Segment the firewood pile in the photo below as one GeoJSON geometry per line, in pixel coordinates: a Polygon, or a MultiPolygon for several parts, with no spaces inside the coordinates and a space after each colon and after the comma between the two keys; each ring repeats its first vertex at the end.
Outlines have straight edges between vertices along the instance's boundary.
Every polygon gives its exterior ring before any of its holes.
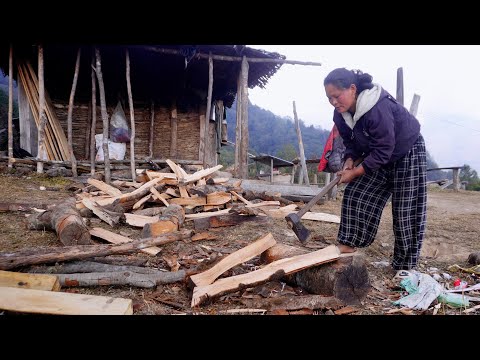
{"type": "MultiPolygon", "coordinates": [[[[191,308],[197,308],[207,301],[216,301],[222,295],[238,291],[252,285],[263,284],[289,276],[292,282],[308,282],[318,274],[314,271],[307,280],[305,276],[294,278],[295,274],[307,269],[338,260],[340,255],[337,247],[333,245],[316,251],[284,251],[270,232],[263,234],[249,244],[209,265],[203,264],[180,270],[176,257],[166,259],[171,271],[167,271],[131,264],[110,264],[102,262],[101,258],[105,256],[141,252],[154,257],[161,253],[161,245],[181,241],[188,243],[216,238],[209,230],[216,227],[234,226],[251,221],[262,224],[272,217],[282,218],[296,209],[296,205],[282,198],[281,194],[249,193],[242,191],[241,180],[219,177],[216,173],[221,165],[188,173],[173,161],[167,160],[168,168],[155,171],[143,169],[137,171],[136,182],[116,180],[109,184],[97,179],[89,178],[85,187],[76,191],[75,196],[44,211],[39,210],[28,217],[28,225],[30,229],[55,231],[60,242],[66,246],[39,251],[25,250],[8,254],[0,254],[0,269],[4,274],[22,274],[9,271],[25,266],[31,277],[35,273],[54,273],[59,284],[49,288],[39,288],[42,298],[49,298],[48,291],[52,292],[67,287],[110,286],[125,285],[143,288],[154,288],[159,285],[183,282],[191,292],[191,308]],[[225,277],[225,273],[234,267],[245,263],[256,257],[261,257],[265,265],[242,274],[225,277]],[[115,227],[126,224],[141,230],[139,239],[133,239],[115,232],[115,227]],[[87,218],[96,217],[109,226],[112,231],[96,226],[90,226],[87,218]],[[56,266],[44,266],[53,262],[56,266]],[[104,241],[111,244],[97,244],[104,241]]],[[[340,290],[343,277],[340,270],[348,267],[363,270],[365,265],[360,262],[342,260],[331,272],[323,275],[340,290]]],[[[336,294],[316,300],[314,306],[338,309],[349,295],[336,294]]],[[[22,311],[52,313],[26,300],[22,311]]],[[[366,292],[369,276],[362,276],[355,292],[366,292]]],[[[131,304],[122,302],[119,313],[132,313],[131,304]]],[[[12,295],[2,288],[6,299],[12,295]]],[[[105,303],[106,299],[98,299],[99,306],[105,303]]],[[[49,300],[69,302],[66,298],[49,300]]],[[[345,284],[351,290],[352,284],[345,284]]]]}

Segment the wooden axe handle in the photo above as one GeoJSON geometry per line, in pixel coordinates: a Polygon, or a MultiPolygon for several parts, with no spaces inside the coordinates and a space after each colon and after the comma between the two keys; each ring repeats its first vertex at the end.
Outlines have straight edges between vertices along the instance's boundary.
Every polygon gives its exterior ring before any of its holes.
{"type": "MultiPolygon", "coordinates": [[[[335,176],[337,177],[324,187],[322,189],[320,193],[319,193],[297,212],[297,216],[300,218],[308,211],[330,190],[336,185],[337,185],[341,178],[341,176],[335,176]]],[[[361,157],[354,162],[354,167],[358,166],[363,160],[361,157]]]]}

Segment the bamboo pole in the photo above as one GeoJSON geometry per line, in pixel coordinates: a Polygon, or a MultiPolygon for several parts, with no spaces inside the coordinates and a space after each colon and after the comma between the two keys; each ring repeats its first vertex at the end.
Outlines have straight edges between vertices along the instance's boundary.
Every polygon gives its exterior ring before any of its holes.
{"type": "Polygon", "coordinates": [[[71,91],[69,99],[68,113],[67,117],[68,139],[68,144],[71,162],[72,162],[72,172],[74,178],[78,177],[77,170],[77,164],[76,159],[74,155],[73,149],[72,132],[72,125],[73,105],[79,71],[81,51],[81,48],[79,48],[77,54],[74,74],[71,91]]]}
{"type": "MultiPolygon", "coordinates": [[[[310,62],[290,60],[283,59],[263,58],[252,58],[250,57],[245,60],[249,62],[264,63],[276,63],[283,64],[300,65],[317,66],[321,66],[322,64],[318,62],[310,62]]],[[[174,49],[169,49],[159,48],[151,46],[145,46],[144,48],[150,51],[159,53],[184,56],[181,51],[174,49]]],[[[219,55],[212,55],[212,60],[231,61],[237,61],[239,62],[243,60],[243,58],[239,57],[219,55]]],[[[206,59],[210,58],[210,54],[197,53],[195,56],[199,58],[206,59]]]]}
{"type": "Polygon", "coordinates": [[[215,165],[213,164],[208,164],[209,156],[211,152],[212,148],[211,146],[207,146],[207,144],[211,144],[209,137],[210,118],[211,110],[212,95],[213,87],[213,60],[210,53],[208,60],[209,68],[209,76],[208,89],[207,102],[205,122],[205,149],[203,161],[205,168],[215,165]]]}
{"type": "Polygon", "coordinates": [[[96,46],[95,50],[96,58],[96,74],[99,86],[100,99],[101,107],[101,111],[103,123],[103,148],[104,154],[105,176],[105,183],[110,184],[111,175],[110,168],[110,164],[108,144],[108,132],[109,128],[108,123],[108,115],[106,107],[105,91],[104,86],[103,77],[101,69],[101,55],[99,50],[96,46]]]}
{"type": "Polygon", "coordinates": [[[397,82],[396,95],[396,99],[400,104],[404,105],[404,91],[403,72],[403,68],[401,67],[397,69],[397,82]]]}
{"type": "Polygon", "coordinates": [[[126,72],[127,88],[129,100],[130,116],[131,123],[130,146],[130,163],[131,167],[132,181],[135,181],[136,177],[135,166],[134,147],[135,133],[134,108],[133,103],[133,99],[131,86],[130,71],[130,61],[129,52],[127,48],[126,53],[126,72]]]}
{"type": "MultiPolygon", "coordinates": [[[[45,140],[45,127],[47,120],[45,110],[45,104],[44,81],[44,75],[43,52],[43,45],[38,45],[38,70],[39,92],[39,112],[40,124],[38,132],[38,158],[46,161],[45,140]]],[[[43,163],[38,161],[37,166],[37,173],[43,173],[43,163]]]]}
{"type": "Polygon", "coordinates": [[[301,164],[301,169],[303,176],[306,185],[310,185],[309,179],[308,176],[308,170],[306,164],[304,150],[302,136],[301,132],[300,125],[297,115],[295,101],[293,101],[293,110],[295,122],[297,136],[299,144],[299,148],[301,164]]]}
{"type": "Polygon", "coordinates": [[[149,156],[152,160],[153,158],[153,153],[154,133],[154,102],[152,99],[151,104],[151,114],[150,125],[149,144],[149,156]]]}
{"type": "Polygon", "coordinates": [[[418,115],[417,114],[420,98],[420,96],[416,94],[414,94],[410,108],[410,113],[414,116],[418,115]]]}
{"type": "Polygon", "coordinates": [[[12,163],[13,155],[13,47],[10,43],[9,56],[9,78],[8,87],[9,91],[8,106],[8,155],[9,159],[8,163],[8,167],[11,168],[13,167],[12,163]]]}
{"type": "Polygon", "coordinates": [[[90,162],[91,176],[95,175],[95,153],[96,145],[95,141],[96,129],[96,91],[95,68],[95,60],[92,52],[91,73],[92,95],[91,103],[92,101],[92,120],[91,127],[90,150],[90,162]]]}

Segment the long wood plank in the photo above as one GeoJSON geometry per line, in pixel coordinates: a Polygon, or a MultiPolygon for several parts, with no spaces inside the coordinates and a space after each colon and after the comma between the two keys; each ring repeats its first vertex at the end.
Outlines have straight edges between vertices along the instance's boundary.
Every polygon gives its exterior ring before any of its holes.
{"type": "Polygon", "coordinates": [[[21,289],[10,287],[0,287],[0,308],[8,311],[32,313],[43,314],[68,315],[133,315],[132,299],[118,298],[80,294],[27,289],[21,289]]]}
{"type": "Polygon", "coordinates": [[[339,258],[340,252],[337,246],[332,245],[323,249],[306,254],[283,259],[272,262],[263,268],[252,272],[226,278],[220,279],[209,285],[197,287],[194,288],[191,304],[191,307],[198,306],[208,298],[225,294],[231,292],[238,291],[240,287],[248,285],[252,286],[261,284],[266,282],[277,275],[287,275],[317,265],[327,262],[333,261],[339,258]]]}
{"type": "MultiPolygon", "coordinates": [[[[133,240],[127,237],[109,231],[101,228],[95,227],[90,230],[90,234],[93,236],[98,237],[104,240],[114,244],[127,243],[133,241],[133,240]]],[[[160,252],[161,248],[155,246],[139,250],[143,252],[154,256],[160,252]]]]}
{"type": "Polygon", "coordinates": [[[56,275],[44,274],[34,274],[24,273],[5,271],[0,270],[0,287],[13,287],[25,289],[30,289],[50,291],[60,291],[60,283],[58,278],[56,275]]]}
{"type": "Polygon", "coordinates": [[[206,271],[192,276],[190,278],[196,286],[204,286],[213,283],[215,279],[229,269],[237,265],[245,262],[255,257],[276,244],[276,241],[271,233],[268,234],[243,248],[230,254],[224,258],[213,267],[206,271]]]}

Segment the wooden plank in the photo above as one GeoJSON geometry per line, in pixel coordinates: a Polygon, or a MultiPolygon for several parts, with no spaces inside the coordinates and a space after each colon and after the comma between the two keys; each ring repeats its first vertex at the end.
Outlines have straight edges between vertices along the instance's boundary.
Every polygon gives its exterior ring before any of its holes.
{"type": "MultiPolygon", "coordinates": [[[[91,235],[102,239],[106,241],[114,244],[127,243],[133,241],[133,239],[117,234],[101,228],[95,227],[90,230],[91,235]]],[[[158,247],[155,246],[139,250],[150,255],[156,256],[162,249],[158,247]]]]}
{"type": "Polygon", "coordinates": [[[7,287],[0,287],[0,308],[8,311],[43,314],[68,315],[133,315],[132,299],[128,299],[70,293],[56,292],[40,290],[22,289],[7,287]]]}
{"type": "Polygon", "coordinates": [[[216,206],[225,204],[231,201],[233,199],[232,198],[231,194],[225,192],[219,191],[207,194],[207,205],[212,206],[216,206]]]}
{"type": "Polygon", "coordinates": [[[195,230],[205,230],[211,228],[233,226],[238,225],[247,222],[255,221],[256,222],[265,222],[268,220],[268,216],[248,216],[231,213],[233,214],[220,215],[212,217],[204,218],[200,218],[194,219],[194,226],[195,230]]]}
{"type": "Polygon", "coordinates": [[[177,204],[183,206],[193,205],[194,206],[199,206],[206,205],[206,198],[204,197],[192,197],[188,198],[173,198],[169,200],[170,204],[177,204]]]}
{"type": "MultiPolygon", "coordinates": [[[[293,101],[293,111],[294,115],[296,132],[298,140],[300,156],[301,164],[301,169],[305,183],[306,185],[310,185],[308,174],[308,171],[305,160],[305,156],[303,142],[300,126],[299,120],[298,120],[296,108],[295,101],[293,101]]],[[[273,178],[272,181],[273,183],[273,178]]]]}
{"type": "Polygon", "coordinates": [[[221,210],[212,212],[205,212],[193,214],[186,214],[185,217],[188,221],[189,220],[204,218],[212,217],[214,216],[228,214],[230,209],[225,209],[221,210]]]}
{"type": "Polygon", "coordinates": [[[273,262],[258,270],[251,272],[231,277],[220,279],[209,285],[197,287],[194,288],[191,304],[191,308],[199,305],[208,298],[239,290],[240,286],[254,285],[258,285],[266,282],[276,274],[281,273],[286,275],[291,274],[310,267],[324,263],[333,261],[339,258],[340,253],[336,245],[331,245],[323,249],[306,254],[283,259],[273,262]]]}
{"type": "Polygon", "coordinates": [[[121,196],[122,192],[118,189],[102,181],[91,178],[87,178],[87,183],[93,185],[93,186],[109,195],[114,196],[121,196]]]}
{"type": "Polygon", "coordinates": [[[224,258],[214,266],[206,271],[189,277],[196,286],[204,286],[213,283],[221,274],[235,266],[245,262],[259,255],[269,248],[276,244],[276,241],[271,233],[268,234],[258,239],[254,242],[241,249],[230,254],[224,258]]]}
{"type": "Polygon", "coordinates": [[[113,227],[117,224],[118,224],[120,220],[121,214],[118,214],[114,216],[110,213],[106,211],[102,208],[96,205],[91,199],[87,198],[83,198],[81,202],[97,216],[108,224],[113,227]]]}
{"type": "Polygon", "coordinates": [[[179,179],[179,183],[183,185],[187,185],[186,184],[195,182],[207,176],[212,174],[223,167],[223,165],[218,165],[211,168],[204,169],[196,172],[194,174],[188,175],[183,179],[179,179]]]}
{"type": "Polygon", "coordinates": [[[404,89],[403,68],[401,67],[397,69],[397,76],[396,95],[396,100],[402,105],[404,105],[404,89]]]}
{"type": "Polygon", "coordinates": [[[150,223],[154,223],[159,221],[159,216],[149,216],[134,214],[129,213],[125,213],[126,223],[130,225],[131,226],[143,228],[146,224],[150,223]]]}
{"type": "Polygon", "coordinates": [[[414,116],[418,115],[417,114],[420,98],[420,96],[416,94],[414,94],[410,108],[409,112],[414,116]]]}
{"type": "Polygon", "coordinates": [[[58,277],[54,275],[46,274],[33,274],[16,272],[4,271],[0,270],[0,287],[13,287],[26,289],[30,289],[50,291],[59,291],[61,286],[58,277]]]}

